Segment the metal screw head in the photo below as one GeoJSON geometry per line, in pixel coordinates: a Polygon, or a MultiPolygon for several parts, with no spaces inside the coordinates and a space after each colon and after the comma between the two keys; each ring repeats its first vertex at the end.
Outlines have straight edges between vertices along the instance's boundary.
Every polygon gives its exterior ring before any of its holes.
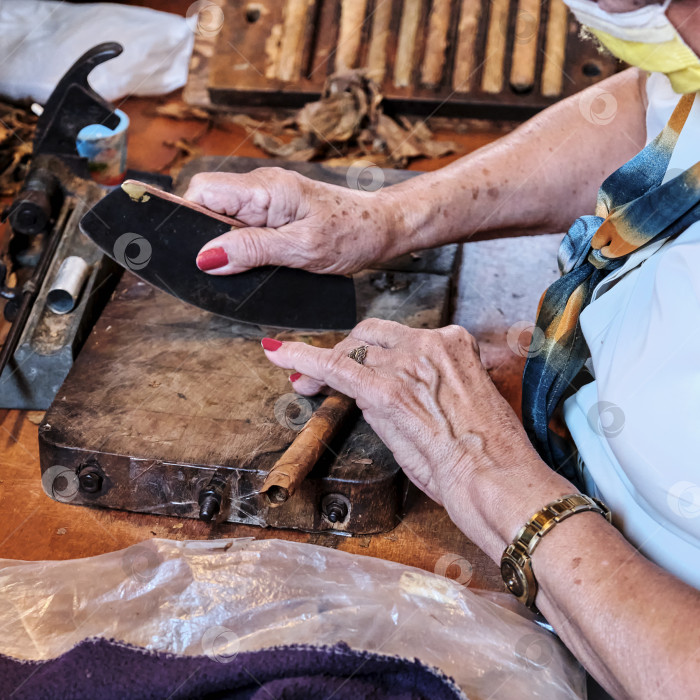
{"type": "Polygon", "coordinates": [[[80,489],[88,493],[96,493],[100,491],[102,487],[103,481],[101,474],[93,470],[83,471],[78,476],[80,489]]]}
{"type": "Polygon", "coordinates": [[[212,495],[207,495],[201,500],[200,507],[199,518],[205,522],[209,522],[216,516],[220,509],[220,500],[212,495]]]}
{"type": "Polygon", "coordinates": [[[210,480],[208,484],[199,492],[198,501],[200,506],[199,517],[203,522],[210,522],[220,511],[223,493],[226,483],[224,479],[221,475],[215,474],[210,480]]]}
{"type": "Polygon", "coordinates": [[[334,523],[344,520],[344,508],[338,504],[334,504],[328,508],[327,516],[330,521],[334,523]]]}
{"type": "Polygon", "coordinates": [[[349,502],[346,497],[340,494],[328,494],[322,499],[321,509],[324,516],[332,523],[341,523],[345,521],[348,515],[349,509],[349,502]]]}

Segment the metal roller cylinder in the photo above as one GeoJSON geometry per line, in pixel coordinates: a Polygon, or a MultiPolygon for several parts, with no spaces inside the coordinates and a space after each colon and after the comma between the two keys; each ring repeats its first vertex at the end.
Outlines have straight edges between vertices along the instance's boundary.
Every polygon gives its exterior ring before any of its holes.
{"type": "Polygon", "coordinates": [[[40,168],[30,172],[16,200],[10,208],[9,217],[10,223],[14,231],[27,235],[35,235],[48,229],[52,219],[60,207],[60,191],[57,177],[48,170],[40,168]]]}
{"type": "Polygon", "coordinates": [[[62,262],[55,279],[47,295],[47,307],[56,314],[65,314],[71,312],[77,304],[84,284],[89,274],[90,267],[83,258],[76,256],[69,256],[62,262]]]}

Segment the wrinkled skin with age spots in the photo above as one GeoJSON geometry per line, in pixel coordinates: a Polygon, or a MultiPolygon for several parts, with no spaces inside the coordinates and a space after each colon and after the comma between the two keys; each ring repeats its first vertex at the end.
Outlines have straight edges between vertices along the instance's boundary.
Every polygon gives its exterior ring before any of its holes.
{"type": "Polygon", "coordinates": [[[532,459],[536,459],[517,416],[496,389],[481,362],[476,341],[463,327],[451,326],[436,330],[411,329],[395,322],[370,319],[360,323],[349,336],[332,350],[316,348],[303,343],[285,342],[278,350],[265,353],[273,364],[303,373],[293,384],[297,392],[312,396],[328,386],[354,397],[367,421],[392,451],[399,464],[418,487],[440,503],[449,503],[450,490],[459,478],[472,478],[496,464],[520,460],[529,451],[532,459]],[[346,355],[351,349],[365,344],[370,347],[362,367],[346,355]]]}
{"type": "Polygon", "coordinates": [[[363,269],[373,262],[388,259],[396,254],[389,235],[391,213],[375,193],[351,190],[310,180],[292,171],[276,168],[261,168],[249,174],[205,173],[194,175],[185,196],[217,212],[238,218],[250,227],[235,230],[208,243],[203,250],[221,246],[227,251],[229,263],[211,274],[229,274],[264,265],[282,265],[302,268],[318,273],[348,274],[363,269]]]}
{"type": "MultiPolygon", "coordinates": [[[[630,69],[597,84],[594,89],[609,92],[618,108],[612,120],[601,126],[586,110],[593,94],[584,92],[555,104],[504,138],[440,169],[370,194],[318,183],[284,171],[266,168],[247,175],[205,174],[194,178],[186,196],[216,211],[236,216],[251,225],[209,242],[204,249],[224,248],[228,262],[210,274],[234,273],[263,264],[281,264],[321,272],[348,273],[402,253],[468,239],[473,232],[552,233],[564,231],[577,216],[593,212],[599,183],[642,148],[646,138],[644,74],[630,69]]],[[[415,484],[444,505],[455,524],[496,562],[521,526],[544,505],[576,489],[544,464],[531,447],[513,411],[497,392],[479,358],[477,345],[465,329],[414,330],[386,321],[364,321],[334,350],[286,342],[266,355],[272,362],[295,373],[290,377],[297,392],[310,395],[329,386],[354,397],[369,423],[386,443],[415,484]],[[347,357],[347,351],[362,344],[369,346],[364,367],[347,357]]],[[[694,697],[700,684],[700,594],[645,559],[597,513],[581,513],[558,524],[542,540],[531,560],[540,589],[535,603],[575,655],[615,697],[649,698],[694,697]]],[[[674,0],[668,14],[683,18],[686,41],[699,36],[700,0],[674,0]]]]}

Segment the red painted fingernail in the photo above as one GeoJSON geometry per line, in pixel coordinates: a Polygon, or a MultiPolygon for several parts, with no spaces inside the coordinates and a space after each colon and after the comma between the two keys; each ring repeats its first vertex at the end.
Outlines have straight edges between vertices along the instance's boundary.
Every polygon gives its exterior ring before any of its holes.
{"type": "Polygon", "coordinates": [[[295,382],[303,375],[299,372],[296,372],[289,376],[289,379],[291,383],[295,382]]]}
{"type": "Polygon", "coordinates": [[[276,351],[282,346],[282,342],[278,340],[266,337],[261,340],[262,348],[268,351],[276,351]]]}
{"type": "Polygon", "coordinates": [[[215,247],[202,252],[197,256],[196,263],[199,269],[203,271],[207,271],[217,269],[228,264],[228,256],[224,249],[220,247],[215,247]]]}

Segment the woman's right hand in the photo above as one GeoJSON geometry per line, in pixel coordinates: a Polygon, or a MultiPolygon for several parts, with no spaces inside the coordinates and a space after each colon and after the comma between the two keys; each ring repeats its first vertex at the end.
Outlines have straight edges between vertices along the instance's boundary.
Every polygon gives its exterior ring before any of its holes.
{"type": "Polygon", "coordinates": [[[214,275],[233,274],[264,265],[280,265],[304,269],[317,273],[349,274],[365,268],[373,263],[389,259],[405,251],[396,249],[392,238],[401,213],[387,203],[387,193],[354,190],[311,180],[295,172],[279,168],[261,168],[246,174],[220,173],[203,173],[193,176],[185,197],[216,212],[237,218],[249,227],[233,230],[208,242],[199,253],[197,263],[200,268],[214,275]]]}

